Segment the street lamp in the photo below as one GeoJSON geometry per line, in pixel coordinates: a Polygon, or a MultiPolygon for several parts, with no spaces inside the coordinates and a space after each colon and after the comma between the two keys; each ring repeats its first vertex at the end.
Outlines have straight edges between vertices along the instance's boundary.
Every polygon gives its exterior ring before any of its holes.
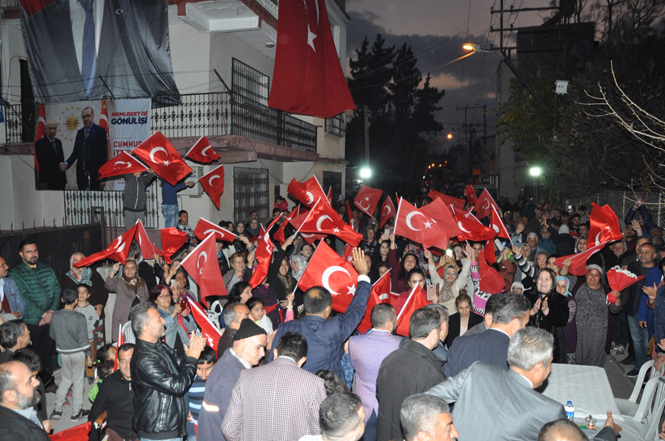
{"type": "Polygon", "coordinates": [[[538,190],[536,184],[536,179],[540,177],[542,175],[542,171],[541,167],[536,166],[529,168],[529,173],[532,177],[534,192],[535,203],[537,204],[538,202],[537,192],[538,190]]]}
{"type": "Polygon", "coordinates": [[[468,42],[463,44],[462,48],[467,51],[480,52],[490,52],[494,49],[494,45],[492,42],[480,43],[476,43],[468,42]]]}
{"type": "Polygon", "coordinates": [[[368,167],[362,167],[360,170],[359,174],[361,179],[370,179],[372,174],[372,172],[370,168],[368,167]]]}

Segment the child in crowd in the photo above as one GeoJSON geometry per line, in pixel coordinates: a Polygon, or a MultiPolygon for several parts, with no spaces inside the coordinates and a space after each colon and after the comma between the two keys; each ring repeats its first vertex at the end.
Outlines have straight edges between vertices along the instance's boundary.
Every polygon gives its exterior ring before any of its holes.
{"type": "MultiPolygon", "coordinates": [[[[87,324],[87,329],[91,355],[94,360],[95,353],[94,331],[98,324],[99,320],[99,315],[96,308],[87,301],[90,296],[88,285],[83,284],[79,284],[77,288],[78,294],[78,300],[77,311],[85,316],[87,324]]],[[[85,374],[90,384],[94,383],[95,377],[95,372],[91,362],[90,365],[86,365],[85,374]]]]}
{"type": "Polygon", "coordinates": [[[86,358],[91,364],[90,346],[88,336],[86,318],[76,310],[79,299],[78,293],[72,289],[64,289],[61,299],[64,304],[64,309],[53,312],[50,327],[50,337],[56,342],[56,349],[60,356],[61,364],[61,380],[56,393],[55,408],[50,417],[51,420],[60,420],[62,416],[62,410],[69,388],[72,387],[72,410],[71,421],[75,422],[88,416],[88,410],[82,410],[84,393],[84,381],[86,358]]]}
{"type": "Polygon", "coordinates": [[[95,364],[98,366],[106,360],[111,360],[111,361],[115,360],[116,348],[113,344],[107,344],[98,349],[96,355],[96,359],[95,364]]]}
{"type": "Polygon", "coordinates": [[[94,403],[94,402],[99,391],[99,385],[104,381],[102,380],[113,372],[115,362],[111,359],[112,360],[105,360],[98,365],[95,371],[97,375],[97,380],[89,392],[88,395],[89,400],[94,403]]]}
{"type": "Polygon", "coordinates": [[[211,347],[206,346],[200,355],[197,365],[197,372],[188,392],[188,402],[189,412],[186,427],[188,440],[195,440],[195,426],[198,425],[198,420],[205,390],[205,383],[217,359],[214,351],[211,347]]]}
{"type": "Polygon", "coordinates": [[[273,327],[272,322],[266,314],[264,307],[263,301],[257,297],[252,297],[246,301],[246,306],[250,309],[249,317],[258,325],[264,329],[270,336],[273,332],[273,327]]]}
{"type": "Polygon", "coordinates": [[[191,227],[188,223],[188,212],[185,210],[180,210],[178,214],[178,221],[176,227],[178,230],[183,231],[187,233],[189,237],[187,242],[188,246],[192,240],[194,236],[193,231],[191,227]]]}

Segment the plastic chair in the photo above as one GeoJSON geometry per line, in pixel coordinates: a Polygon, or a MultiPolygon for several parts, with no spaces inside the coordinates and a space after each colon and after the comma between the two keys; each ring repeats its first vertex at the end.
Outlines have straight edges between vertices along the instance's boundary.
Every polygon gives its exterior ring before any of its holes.
{"type": "Polygon", "coordinates": [[[212,303],[210,310],[206,311],[209,319],[217,329],[221,329],[219,323],[220,323],[219,318],[223,311],[223,307],[220,301],[218,299],[212,303]]]}
{"type": "Polygon", "coordinates": [[[633,417],[638,409],[640,403],[638,400],[648,372],[649,374],[649,378],[654,378],[662,375],[663,369],[663,365],[659,371],[655,369],[653,360],[649,360],[640,368],[633,391],[628,399],[615,398],[618,409],[622,415],[633,417]]]}
{"type": "Polygon", "coordinates": [[[660,428],[659,424],[661,415],[665,407],[665,377],[659,376],[655,376],[648,381],[645,387],[637,410],[632,418],[631,422],[643,438],[643,439],[648,440],[656,438],[660,428]]]}

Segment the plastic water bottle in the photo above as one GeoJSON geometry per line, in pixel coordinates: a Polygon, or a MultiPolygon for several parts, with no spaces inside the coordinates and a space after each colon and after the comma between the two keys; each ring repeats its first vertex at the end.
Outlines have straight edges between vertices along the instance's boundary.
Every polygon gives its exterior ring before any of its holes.
{"type": "Polygon", "coordinates": [[[574,419],[574,407],[572,403],[572,401],[567,401],[566,405],[564,407],[566,414],[567,419],[571,421],[574,419]]]}

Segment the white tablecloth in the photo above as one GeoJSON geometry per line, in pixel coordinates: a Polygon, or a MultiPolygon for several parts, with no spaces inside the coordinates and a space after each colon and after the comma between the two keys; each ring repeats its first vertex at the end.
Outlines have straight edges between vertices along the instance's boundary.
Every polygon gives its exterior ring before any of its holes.
{"type": "Polygon", "coordinates": [[[598,367],[561,364],[553,363],[550,375],[547,380],[545,389],[541,392],[546,396],[564,405],[568,401],[572,401],[575,411],[575,417],[582,419],[590,415],[597,419],[600,428],[607,418],[607,410],[611,410],[614,418],[619,424],[624,418],[619,412],[605,370],[598,367]]]}

